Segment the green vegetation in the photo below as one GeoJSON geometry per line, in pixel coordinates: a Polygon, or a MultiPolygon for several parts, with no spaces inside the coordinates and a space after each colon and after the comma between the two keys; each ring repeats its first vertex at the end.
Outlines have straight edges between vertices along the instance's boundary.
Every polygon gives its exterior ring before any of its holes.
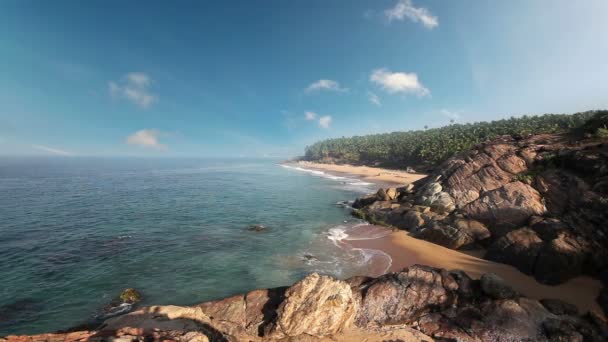
{"type": "Polygon", "coordinates": [[[304,159],[312,161],[374,165],[401,168],[414,165],[435,165],[457,153],[466,150],[479,143],[501,135],[525,136],[531,134],[564,132],[574,128],[581,128],[590,119],[599,120],[594,132],[601,127],[600,123],[608,124],[608,111],[589,111],[570,115],[562,114],[548,114],[540,116],[525,116],[488,122],[482,122],[463,124],[454,124],[439,128],[423,130],[370,135],[345,138],[330,139],[318,142],[306,148],[304,159]]]}

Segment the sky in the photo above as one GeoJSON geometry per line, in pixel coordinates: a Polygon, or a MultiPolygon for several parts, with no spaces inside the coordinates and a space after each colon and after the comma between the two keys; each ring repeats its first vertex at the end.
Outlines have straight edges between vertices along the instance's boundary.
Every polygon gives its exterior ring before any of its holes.
{"type": "Polygon", "coordinates": [[[128,1],[56,1],[4,0],[0,4],[0,155],[207,157],[289,157],[303,154],[305,147],[320,139],[436,127],[455,122],[485,121],[526,114],[567,113],[608,107],[608,0],[513,0],[505,1],[473,0],[392,0],[128,1]]]}

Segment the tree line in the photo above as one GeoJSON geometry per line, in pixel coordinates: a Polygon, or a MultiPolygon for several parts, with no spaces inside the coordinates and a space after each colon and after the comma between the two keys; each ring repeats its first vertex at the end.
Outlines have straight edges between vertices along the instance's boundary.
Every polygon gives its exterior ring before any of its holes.
{"type": "Polygon", "coordinates": [[[581,127],[592,117],[606,116],[607,111],[588,111],[574,114],[548,114],[537,116],[528,116],[516,117],[488,122],[480,122],[461,124],[452,124],[444,127],[421,130],[368,135],[323,140],[307,147],[303,159],[311,161],[357,164],[402,168],[409,166],[420,165],[430,166],[438,164],[456,153],[466,150],[479,143],[502,135],[523,136],[533,134],[562,132],[581,127]]]}

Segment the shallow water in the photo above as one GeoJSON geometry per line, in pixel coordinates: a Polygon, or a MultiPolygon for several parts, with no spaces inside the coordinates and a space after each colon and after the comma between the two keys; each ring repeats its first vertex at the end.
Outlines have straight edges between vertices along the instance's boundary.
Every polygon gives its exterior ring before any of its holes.
{"type": "Polygon", "coordinates": [[[371,252],[344,247],[343,236],[333,236],[339,231],[348,232],[360,222],[350,217],[348,207],[335,204],[374,190],[377,186],[346,175],[335,175],[281,166],[274,160],[129,159],[80,158],[1,158],[0,163],[0,275],[3,285],[0,289],[0,335],[12,333],[36,333],[67,328],[91,319],[125,287],[135,287],[144,294],[143,304],[166,304],[187,305],[259,288],[287,285],[314,271],[341,277],[369,273],[371,252]],[[264,232],[250,232],[245,229],[252,224],[262,224],[269,229],[264,232]]]}

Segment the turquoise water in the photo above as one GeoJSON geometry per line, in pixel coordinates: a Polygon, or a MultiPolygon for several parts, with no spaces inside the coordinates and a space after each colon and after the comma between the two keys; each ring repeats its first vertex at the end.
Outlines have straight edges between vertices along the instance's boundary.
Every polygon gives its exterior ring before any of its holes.
{"type": "Polygon", "coordinates": [[[377,187],[350,177],[336,177],[318,172],[307,172],[278,165],[276,160],[119,159],[85,158],[1,158],[0,163],[0,305],[0,335],[12,333],[37,333],[67,328],[91,319],[124,288],[135,287],[145,296],[142,304],[166,304],[187,305],[259,288],[288,285],[312,270],[343,277],[363,272],[366,259],[360,255],[346,254],[332,247],[331,234],[342,226],[356,223],[346,208],[336,205],[338,201],[350,200],[377,187]],[[260,223],[269,228],[266,232],[247,232],[246,226],[260,223]]]}

